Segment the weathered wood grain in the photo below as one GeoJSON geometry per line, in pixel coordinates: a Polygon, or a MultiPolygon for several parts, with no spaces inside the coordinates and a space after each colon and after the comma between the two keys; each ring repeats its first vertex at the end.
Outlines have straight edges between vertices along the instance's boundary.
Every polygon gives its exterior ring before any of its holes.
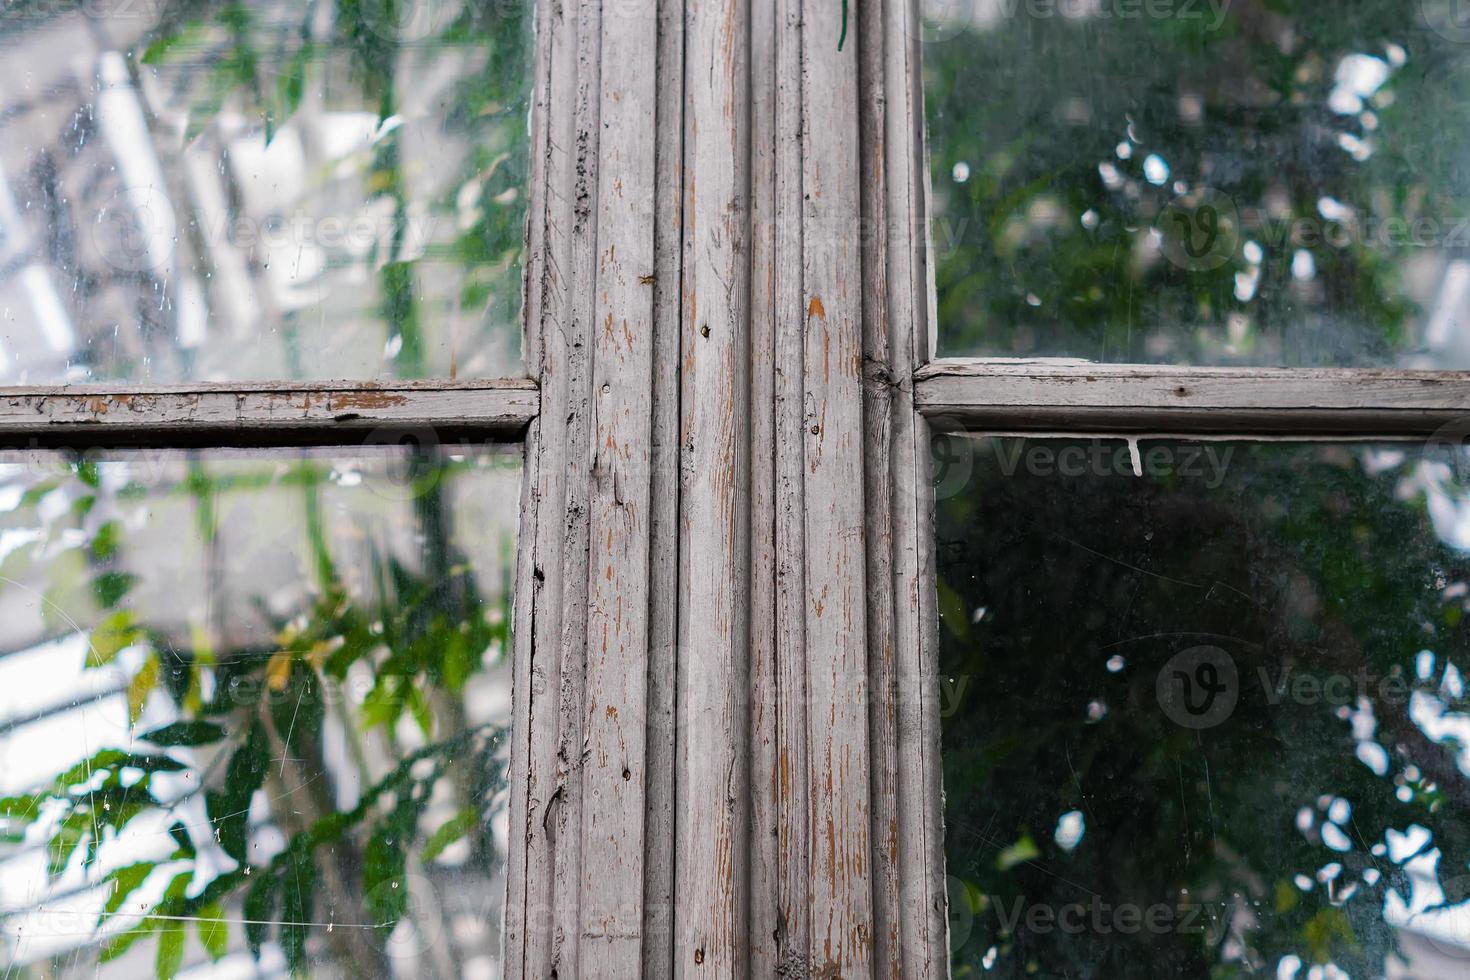
{"type": "MultiPolygon", "coordinates": [[[[948,944],[944,863],[943,794],[940,761],[940,724],[937,708],[939,634],[935,585],[929,433],[925,419],[916,410],[913,374],[930,360],[936,332],[929,198],[918,3],[908,0],[885,2],[883,130],[888,215],[884,228],[889,268],[889,378],[893,395],[892,427],[886,451],[893,480],[891,502],[897,717],[897,852],[900,905],[901,976],[917,979],[948,976],[948,944]]],[[[875,727],[875,738],[887,736],[893,729],[875,727]]]]}
{"type": "MultiPolygon", "coordinates": [[[[568,773],[558,751],[563,745],[562,677],[572,668],[563,656],[563,646],[568,604],[577,604],[578,582],[565,583],[567,526],[579,523],[569,487],[585,471],[586,437],[579,441],[574,406],[582,388],[571,366],[572,351],[587,340],[575,336],[572,295],[581,287],[573,262],[578,180],[578,93],[581,71],[579,33],[585,30],[582,7],[542,3],[538,8],[538,49],[533,102],[532,181],[528,233],[526,324],[528,365],[541,384],[541,415],[528,432],[518,568],[521,574],[513,628],[516,654],[512,756],[511,839],[508,873],[505,974],[509,978],[547,978],[556,967],[561,931],[578,910],[576,891],[565,888],[565,862],[557,854],[575,811],[565,784],[568,773]]],[[[579,589],[585,596],[585,575],[579,589]]]]}
{"type": "Polygon", "coordinates": [[[770,695],[776,730],[776,794],[772,803],[778,850],[774,933],[776,965],[780,975],[807,976],[811,943],[809,810],[807,642],[806,607],[805,454],[807,431],[805,392],[805,307],[803,264],[803,171],[802,0],[774,0],[777,36],[774,60],[775,112],[774,148],[775,174],[772,224],[774,273],[774,350],[768,356],[773,359],[775,449],[774,470],[775,595],[774,652],[775,686],[770,695]]]}
{"type": "MultiPolygon", "coordinates": [[[[874,977],[903,977],[898,808],[898,772],[899,768],[897,658],[894,583],[894,491],[890,449],[895,403],[890,307],[890,235],[862,236],[864,483],[866,539],[867,627],[871,788],[874,977]]],[[[881,7],[861,20],[859,38],[861,209],[864,229],[889,228],[885,69],[888,24],[881,7]]],[[[907,344],[907,329],[899,331],[898,342],[907,344]]]]}
{"type": "Polygon", "coordinates": [[[746,0],[686,0],[685,11],[684,221],[682,403],[682,477],[680,503],[679,658],[677,704],[679,747],[676,818],[674,967],[676,977],[747,977],[748,727],[749,459],[749,9],[746,0]]]}
{"type": "Polygon", "coordinates": [[[395,432],[414,430],[423,438],[440,441],[462,438],[518,439],[537,412],[537,385],[531,380],[512,379],[478,382],[191,384],[165,387],[100,384],[0,389],[0,445],[45,446],[180,445],[270,445],[335,444],[390,440],[395,432]]]}
{"type": "Polygon", "coordinates": [[[942,971],[943,901],[931,724],[905,671],[928,669],[924,476],[928,443],[908,379],[924,355],[928,316],[916,55],[888,4],[869,15],[804,0],[662,0],[656,30],[635,10],[585,1],[544,14],[543,209],[532,225],[535,304],[528,302],[543,403],[528,436],[531,598],[518,611],[525,675],[524,760],[511,889],[522,927],[510,957],[515,976],[894,976],[942,971]]]}
{"type": "Polygon", "coordinates": [[[676,709],[678,631],[678,560],[680,461],[680,397],[683,224],[683,0],[659,0],[654,210],[655,251],[652,458],[652,508],[648,678],[648,732],[645,848],[643,977],[647,980],[669,980],[673,975],[673,930],[675,841],[676,709]]]}
{"type": "Polygon", "coordinates": [[[654,0],[620,4],[602,17],[600,133],[597,156],[596,236],[597,266],[592,338],[593,426],[590,514],[590,573],[587,622],[582,782],[580,962],[584,971],[612,977],[638,977],[643,966],[647,709],[650,608],[654,321],[655,228],[647,209],[655,193],[655,131],[648,122],[656,117],[657,12],[654,0]]]}
{"type": "MultiPolygon", "coordinates": [[[[539,421],[532,421],[525,434],[512,620],[512,672],[508,820],[507,888],[503,926],[503,967],[506,980],[519,980],[527,975],[527,966],[539,952],[546,927],[538,911],[546,905],[548,856],[545,835],[535,826],[545,802],[545,774],[540,760],[549,741],[545,716],[545,660],[533,665],[536,643],[535,610],[544,598],[545,572],[538,566],[546,541],[540,533],[542,495],[548,488],[553,451],[558,442],[554,431],[543,434],[539,421]]],[[[550,3],[536,6],[537,48],[534,61],[529,140],[531,157],[525,237],[526,255],[522,297],[523,349],[528,369],[543,386],[539,394],[546,399],[541,313],[549,275],[550,243],[547,233],[547,207],[554,157],[549,147],[554,66],[551,41],[564,28],[550,3]]]]}
{"type": "Polygon", "coordinates": [[[754,0],[751,7],[751,321],[750,634],[750,761],[751,809],[749,871],[749,968],[752,975],[776,976],[784,918],[778,898],[780,878],[784,872],[778,816],[782,803],[779,761],[781,744],[777,710],[777,610],[776,457],[776,276],[781,261],[774,233],[777,214],[776,117],[776,52],[786,35],[777,31],[776,0],[754,0]]]}
{"type": "Polygon", "coordinates": [[[914,377],[918,407],[944,427],[1003,428],[1010,430],[1149,432],[1376,436],[1399,434],[1429,434],[1470,414],[1470,373],[1361,369],[1307,369],[1099,365],[1086,362],[1006,361],[943,359],[926,364],[914,377]]]}
{"type": "Polygon", "coordinates": [[[862,267],[860,247],[858,60],[860,7],[808,0],[802,4],[803,282],[805,328],[804,375],[806,419],[804,487],[808,717],[810,967],[815,976],[871,976],[873,930],[868,747],[862,366],[862,267]]]}

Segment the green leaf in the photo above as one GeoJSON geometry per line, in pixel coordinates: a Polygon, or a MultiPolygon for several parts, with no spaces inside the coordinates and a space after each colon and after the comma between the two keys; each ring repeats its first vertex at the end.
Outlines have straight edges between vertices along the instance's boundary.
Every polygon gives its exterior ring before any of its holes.
{"type": "Polygon", "coordinates": [[[148,877],[156,867],[155,862],[141,862],[117,869],[109,873],[104,880],[112,882],[112,888],[104,907],[104,915],[99,918],[99,927],[107,916],[118,912],[130,894],[136,890],[148,877]]]}
{"type": "Polygon", "coordinates": [[[1015,843],[1001,852],[996,861],[997,868],[1002,871],[1006,871],[1015,866],[1035,859],[1041,855],[1029,834],[1023,833],[1015,843]]]}
{"type": "Polygon", "coordinates": [[[119,610],[107,616],[93,631],[90,638],[86,667],[96,667],[111,663],[120,652],[143,638],[143,632],[134,625],[133,613],[128,610],[119,610]]]}
{"type": "Polygon", "coordinates": [[[411,683],[405,686],[408,706],[415,720],[427,740],[433,740],[433,719],[431,707],[426,696],[418,685],[411,683]]]}
{"type": "Polygon", "coordinates": [[[39,805],[43,797],[35,795],[22,795],[9,797],[0,797],[0,817],[9,820],[19,818],[28,826],[39,814],[39,805]]]}
{"type": "Polygon", "coordinates": [[[457,694],[461,692],[467,679],[476,665],[469,649],[469,639],[462,631],[454,630],[446,632],[439,669],[445,686],[451,693],[457,694]]]}
{"type": "Polygon", "coordinates": [[[225,730],[218,725],[204,721],[181,721],[155,729],[140,736],[142,740],[158,745],[171,747],[178,746],[192,747],[217,742],[225,737],[225,730]]]}
{"type": "Polygon", "coordinates": [[[173,856],[175,858],[193,858],[195,854],[195,848],[184,824],[176,821],[170,828],[169,833],[179,847],[173,856]]]}
{"type": "Polygon", "coordinates": [[[422,851],[422,860],[426,862],[434,860],[444,851],[447,846],[467,835],[478,823],[478,811],[472,807],[462,810],[439,827],[429,838],[422,851]]]}
{"type": "Polygon", "coordinates": [[[99,772],[114,772],[127,768],[139,769],[145,773],[182,771],[188,768],[185,764],[162,754],[138,754],[119,749],[102,749],[87,759],[81,761],[59,776],[54,785],[59,789],[90,783],[99,772]]]}
{"type": "Polygon", "coordinates": [[[244,743],[233,755],[228,765],[223,789],[206,792],[206,809],[220,845],[236,862],[246,863],[248,819],[251,797],[262,784],[269,761],[269,743],[262,725],[258,722],[251,727],[244,743]]]}
{"type": "Polygon", "coordinates": [[[79,846],[92,836],[92,816],[86,809],[78,809],[69,814],[50,839],[47,846],[48,856],[48,874],[55,876],[62,872],[79,846]]]}
{"type": "Polygon", "coordinates": [[[91,542],[90,547],[92,557],[99,562],[106,562],[117,554],[121,541],[121,525],[115,519],[103,523],[98,529],[91,542]]]}
{"type": "Polygon", "coordinates": [[[198,910],[197,928],[201,943],[213,961],[219,961],[228,951],[229,938],[227,925],[223,920],[223,908],[217,903],[209,903],[198,910]]]}
{"type": "Polygon", "coordinates": [[[277,79],[275,104],[269,107],[266,114],[266,142],[268,146],[278,129],[278,125],[288,120],[297,110],[304,94],[306,69],[311,55],[311,46],[307,45],[293,55],[277,79]]]}
{"type": "Polygon", "coordinates": [[[373,687],[366,696],[360,709],[364,726],[369,728],[377,726],[391,727],[401,713],[404,702],[401,685],[397,677],[380,672],[373,687]]]}
{"type": "Polygon", "coordinates": [[[294,974],[304,973],[306,963],[306,941],[313,912],[317,872],[311,851],[299,848],[293,858],[288,861],[282,886],[282,907],[283,921],[280,934],[280,941],[288,966],[294,974]]]}
{"type": "MultiPolygon", "coordinates": [[[[108,962],[120,956],[145,935],[163,932],[176,927],[182,932],[184,924],[162,919],[150,914],[135,926],[112,938],[99,952],[99,962],[108,962]]],[[[165,891],[164,902],[181,901],[193,876],[193,871],[186,871],[175,876],[165,891]]]]}
{"type": "Polygon", "coordinates": [[[128,715],[130,724],[136,723],[142,712],[149,694],[156,685],[159,677],[159,662],[156,654],[150,654],[138,671],[130,680],[127,687],[127,695],[128,715]]]}
{"type": "Polygon", "coordinates": [[[159,942],[156,961],[156,975],[159,980],[173,980],[182,964],[185,936],[184,923],[168,921],[163,924],[159,936],[159,942]]]}
{"type": "Polygon", "coordinates": [[[1321,965],[1331,961],[1334,947],[1340,943],[1345,945],[1355,942],[1354,931],[1347,917],[1340,909],[1328,907],[1318,910],[1301,928],[1301,935],[1311,952],[1312,961],[1321,965]]]}
{"type": "Polygon", "coordinates": [[[144,64],[152,66],[161,63],[169,49],[175,45],[180,39],[180,33],[175,33],[157,39],[150,43],[139,60],[144,64]]]}
{"type": "Polygon", "coordinates": [[[268,874],[260,874],[247,890],[243,905],[243,916],[246,921],[245,930],[247,944],[252,954],[258,959],[263,945],[268,937],[268,924],[274,917],[276,903],[278,879],[268,874]]]}
{"type": "Polygon", "coordinates": [[[290,755],[299,758],[311,758],[314,754],[314,741],[320,734],[324,720],[325,707],[321,679],[302,659],[298,658],[291,663],[287,684],[283,690],[270,693],[270,710],[277,731],[286,744],[290,755]]]}
{"type": "Polygon", "coordinates": [[[103,946],[99,953],[99,962],[106,963],[121,956],[142,937],[157,930],[159,921],[150,916],[145,918],[139,924],[115,936],[103,946]]]}
{"type": "Polygon", "coordinates": [[[368,908],[374,924],[381,935],[386,936],[392,932],[407,908],[406,857],[401,839],[393,835],[390,828],[384,827],[374,834],[364,851],[363,882],[368,908]]]}
{"type": "Polygon", "coordinates": [[[937,599],[941,623],[951,634],[961,641],[966,641],[970,638],[971,628],[970,619],[962,599],[941,577],[936,582],[937,599]]]}
{"type": "Polygon", "coordinates": [[[93,587],[100,605],[108,609],[114,608],[127,594],[136,582],[136,577],[129,573],[117,571],[108,571],[99,574],[93,580],[93,587]]]}

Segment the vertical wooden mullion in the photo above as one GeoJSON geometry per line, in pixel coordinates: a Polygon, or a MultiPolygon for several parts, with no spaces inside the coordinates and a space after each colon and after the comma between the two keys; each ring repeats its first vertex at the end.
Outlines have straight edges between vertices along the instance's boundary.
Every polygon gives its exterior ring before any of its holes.
{"type": "Polygon", "coordinates": [[[893,562],[890,590],[894,598],[897,686],[897,865],[900,882],[900,926],[903,976],[911,978],[948,977],[948,945],[944,865],[943,808],[939,745],[937,635],[929,427],[915,408],[913,374],[931,358],[936,313],[928,214],[929,178],[925,141],[919,18],[917,0],[889,0],[883,5],[886,22],[883,67],[884,107],[882,119],[887,200],[889,370],[893,383],[892,426],[887,451],[891,475],[893,562]]]}
{"type": "Polygon", "coordinates": [[[913,370],[927,360],[932,313],[925,235],[922,117],[913,0],[887,0],[867,8],[817,0],[579,0],[541,5],[527,300],[529,364],[541,383],[541,410],[528,435],[516,634],[516,712],[507,921],[508,977],[942,976],[946,969],[926,427],[914,411],[913,370]]]}
{"type": "Polygon", "coordinates": [[[601,0],[579,0],[566,6],[578,19],[576,38],[576,83],[573,89],[572,180],[569,214],[560,215],[571,224],[565,321],[554,326],[561,340],[561,366],[566,372],[565,402],[557,407],[566,420],[565,492],[558,553],[562,566],[560,668],[558,677],[555,804],[546,814],[553,839],[553,931],[549,975],[579,977],[580,935],[583,909],[582,816],[584,805],[584,764],[591,748],[585,722],[589,581],[593,414],[593,333],[595,329],[601,122],[601,0]]]}
{"type": "Polygon", "coordinates": [[[514,630],[511,842],[507,889],[505,973],[509,979],[547,976],[552,960],[554,843],[550,833],[552,812],[560,790],[554,761],[559,728],[557,701],[560,655],[562,574],[560,544],[567,475],[562,462],[569,454],[565,406],[569,379],[564,368],[566,340],[558,325],[568,318],[566,270],[570,267],[571,243],[561,216],[573,188],[574,117],[567,109],[576,80],[576,22],[562,6],[538,4],[536,72],[532,132],[532,183],[528,219],[525,306],[527,367],[540,383],[541,409],[526,438],[514,630]]]}
{"type": "Polygon", "coordinates": [[[860,132],[863,283],[863,344],[864,486],[867,514],[867,608],[874,914],[874,976],[898,979],[904,976],[899,850],[897,633],[894,591],[887,584],[893,582],[895,562],[893,474],[889,449],[893,434],[895,401],[890,312],[889,216],[885,159],[887,149],[885,67],[889,25],[880,7],[879,16],[864,17],[860,25],[860,132]]]}

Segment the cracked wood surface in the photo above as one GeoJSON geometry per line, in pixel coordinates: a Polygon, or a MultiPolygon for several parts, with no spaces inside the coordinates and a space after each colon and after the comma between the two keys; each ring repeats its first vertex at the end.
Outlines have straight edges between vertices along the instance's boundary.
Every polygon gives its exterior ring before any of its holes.
{"type": "Polygon", "coordinates": [[[1109,365],[1070,360],[1000,360],[945,358],[929,362],[913,375],[917,406],[940,427],[984,430],[1115,431],[1253,435],[1350,436],[1362,437],[1431,435],[1447,424],[1458,423],[1457,442],[1470,427],[1461,421],[1470,413],[1470,373],[1375,369],[1310,369],[1109,365]]]}
{"type": "Polygon", "coordinates": [[[296,445],[316,442],[329,444],[371,441],[396,430],[430,430],[436,439],[455,437],[518,438],[536,413],[539,399],[535,381],[513,379],[477,382],[454,382],[199,384],[168,386],[130,386],[99,384],[0,389],[0,443],[12,445],[296,445]]]}
{"type": "Polygon", "coordinates": [[[508,977],[934,976],[944,971],[943,877],[934,720],[924,713],[934,625],[927,583],[926,425],[915,410],[912,368],[925,360],[930,318],[916,37],[907,0],[847,10],[845,46],[841,6],[796,0],[641,0],[619,6],[586,1],[540,8],[527,309],[529,361],[541,384],[539,417],[528,428],[517,642],[508,977]]]}

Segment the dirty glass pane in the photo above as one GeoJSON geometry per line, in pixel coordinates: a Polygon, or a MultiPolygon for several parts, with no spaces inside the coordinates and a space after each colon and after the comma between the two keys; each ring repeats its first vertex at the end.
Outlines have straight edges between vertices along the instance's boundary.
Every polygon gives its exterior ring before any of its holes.
{"type": "Polygon", "coordinates": [[[1135,457],[1125,442],[1005,438],[948,442],[937,519],[938,595],[942,623],[940,687],[950,932],[954,977],[1456,978],[1470,976],[1470,709],[1463,672],[1470,666],[1470,456],[1462,446],[1142,442],[1135,457]]]}
{"type": "Polygon", "coordinates": [[[506,835],[510,585],[518,489],[517,458],[495,451],[392,448],[321,451],[0,455],[0,956],[7,977],[168,977],[403,976],[449,978],[498,976],[506,835]]]}
{"type": "Polygon", "coordinates": [[[465,3],[435,0],[331,0],[321,3],[172,0],[6,3],[0,16],[0,384],[98,380],[152,382],[300,379],[477,378],[520,374],[520,269],[527,176],[527,116],[532,44],[530,3],[465,3]]]}
{"type": "Polygon", "coordinates": [[[1470,18],[1459,0],[1166,0],[926,0],[923,51],[932,172],[940,353],[948,355],[1069,356],[1101,361],[1224,365],[1470,367],[1470,70],[1470,18]]]}

